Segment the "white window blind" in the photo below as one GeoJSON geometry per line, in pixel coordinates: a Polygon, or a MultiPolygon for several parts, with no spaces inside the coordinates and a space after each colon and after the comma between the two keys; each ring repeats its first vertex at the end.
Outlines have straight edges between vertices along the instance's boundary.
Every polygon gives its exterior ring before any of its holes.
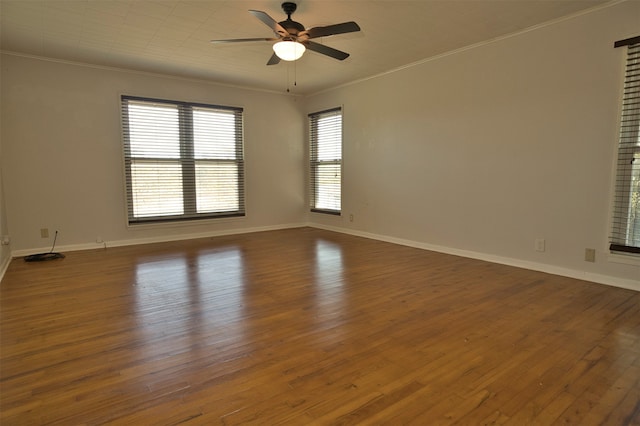
{"type": "Polygon", "coordinates": [[[616,47],[628,46],[621,121],[620,126],[617,162],[617,171],[615,185],[611,241],[610,250],[615,251],[633,253],[640,253],[640,37],[616,43],[616,47]]]}
{"type": "Polygon", "coordinates": [[[122,96],[123,147],[125,164],[128,217],[129,223],[197,219],[244,215],[244,170],[242,129],[243,125],[243,112],[241,108],[224,107],[154,99],[122,96]]]}
{"type": "Polygon", "coordinates": [[[342,165],[342,111],[340,107],[330,110],[309,114],[310,144],[310,211],[334,214],[341,214],[341,187],[342,165]]]}

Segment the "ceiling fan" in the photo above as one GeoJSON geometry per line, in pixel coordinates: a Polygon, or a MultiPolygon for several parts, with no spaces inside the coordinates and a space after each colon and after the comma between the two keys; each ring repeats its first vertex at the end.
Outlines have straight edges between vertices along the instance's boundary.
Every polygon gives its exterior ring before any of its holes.
{"type": "Polygon", "coordinates": [[[211,40],[212,43],[222,43],[268,41],[278,41],[273,45],[274,53],[266,64],[271,65],[279,64],[280,60],[293,61],[299,59],[306,49],[340,60],[346,59],[350,54],[310,40],[315,38],[360,31],[360,27],[353,21],[337,24],[307,29],[300,23],[292,20],[291,16],[297,9],[296,3],[290,2],[284,2],[281,6],[287,16],[286,20],[277,22],[265,12],[256,10],[249,10],[249,12],[273,30],[276,36],[275,38],[253,38],[218,40],[211,40]]]}

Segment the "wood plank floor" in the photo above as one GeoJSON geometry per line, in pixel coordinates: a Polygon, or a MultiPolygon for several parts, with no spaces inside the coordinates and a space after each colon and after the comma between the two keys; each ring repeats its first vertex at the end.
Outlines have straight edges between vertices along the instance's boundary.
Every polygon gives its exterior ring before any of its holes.
{"type": "Polygon", "coordinates": [[[625,425],[640,424],[640,293],[572,279],[426,251],[309,228],[304,228],[180,242],[67,253],[66,259],[40,263],[13,260],[0,286],[0,421],[1,425],[78,424],[168,425],[173,424],[341,424],[435,425],[526,424],[625,425]]]}

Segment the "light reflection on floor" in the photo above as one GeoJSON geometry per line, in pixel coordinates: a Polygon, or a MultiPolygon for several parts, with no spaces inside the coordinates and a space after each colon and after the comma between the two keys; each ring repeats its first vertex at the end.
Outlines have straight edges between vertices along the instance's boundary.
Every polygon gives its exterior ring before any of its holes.
{"type": "Polygon", "coordinates": [[[197,347],[222,340],[233,339],[244,340],[242,320],[245,315],[244,293],[245,289],[244,264],[242,251],[236,246],[215,250],[201,251],[194,255],[150,260],[136,264],[135,272],[136,314],[138,318],[139,329],[147,351],[153,351],[156,346],[160,351],[161,345],[146,345],[146,344],[169,338],[185,340],[181,347],[192,350],[197,347]]]}
{"type": "Polygon", "coordinates": [[[339,325],[346,308],[344,266],[343,255],[341,246],[330,241],[324,240],[317,240],[315,247],[315,262],[314,266],[315,280],[315,305],[317,313],[316,318],[326,326],[328,324],[339,325]],[[334,321],[327,322],[328,317],[333,317],[334,321]]]}

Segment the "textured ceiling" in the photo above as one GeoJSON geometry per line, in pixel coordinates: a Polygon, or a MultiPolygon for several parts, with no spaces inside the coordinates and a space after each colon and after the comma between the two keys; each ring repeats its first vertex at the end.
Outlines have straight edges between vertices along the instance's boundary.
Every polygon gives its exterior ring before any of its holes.
{"type": "Polygon", "coordinates": [[[309,51],[297,62],[265,66],[272,53],[270,41],[232,44],[210,44],[211,39],[271,37],[274,32],[247,11],[252,9],[265,11],[278,22],[286,18],[279,1],[267,0],[0,0],[0,45],[3,51],[49,58],[182,76],[268,90],[284,91],[289,86],[294,93],[308,94],[382,73],[444,53],[513,33],[607,3],[602,0],[342,0],[301,0],[292,19],[309,28],[354,20],[360,25],[362,32],[325,37],[314,41],[351,53],[350,58],[340,61],[309,51]]]}

